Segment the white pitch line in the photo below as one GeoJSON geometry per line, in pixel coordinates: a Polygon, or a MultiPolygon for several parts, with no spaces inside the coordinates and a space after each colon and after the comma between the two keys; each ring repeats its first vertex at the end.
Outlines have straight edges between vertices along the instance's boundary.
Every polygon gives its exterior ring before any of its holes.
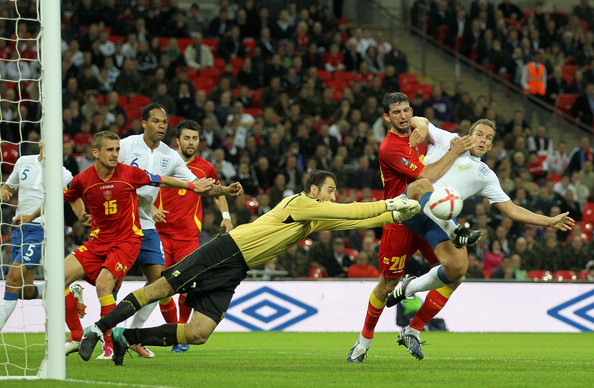
{"type": "Polygon", "coordinates": [[[65,379],[66,382],[84,383],[93,384],[98,384],[114,386],[130,387],[149,388],[176,388],[173,386],[155,385],[151,385],[131,383],[123,383],[96,381],[92,380],[72,379],[65,379]]]}

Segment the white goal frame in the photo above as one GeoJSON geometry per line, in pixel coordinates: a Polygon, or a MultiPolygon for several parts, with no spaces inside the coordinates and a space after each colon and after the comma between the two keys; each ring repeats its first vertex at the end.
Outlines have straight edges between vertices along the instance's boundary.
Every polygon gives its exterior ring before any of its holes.
{"type": "Polygon", "coordinates": [[[46,358],[39,370],[38,378],[65,380],[66,376],[66,368],[64,346],[65,331],[64,326],[65,309],[64,294],[64,228],[62,174],[63,155],[62,132],[62,112],[61,45],[61,7],[59,1],[47,0],[39,0],[40,5],[41,37],[41,61],[42,65],[41,82],[42,119],[42,141],[44,146],[43,176],[45,192],[44,210],[45,230],[44,258],[46,283],[44,300],[46,307],[46,358]]]}

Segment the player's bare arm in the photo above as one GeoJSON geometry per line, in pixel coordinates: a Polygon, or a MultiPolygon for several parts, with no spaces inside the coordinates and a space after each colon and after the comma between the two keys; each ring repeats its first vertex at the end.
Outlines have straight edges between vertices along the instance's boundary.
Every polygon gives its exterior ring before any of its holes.
{"type": "Polygon", "coordinates": [[[423,117],[415,116],[411,118],[411,126],[413,129],[411,132],[409,139],[409,144],[411,147],[415,147],[419,144],[424,141],[428,134],[428,130],[429,120],[423,117]]]}
{"type": "Polygon", "coordinates": [[[212,186],[208,193],[209,196],[222,196],[220,195],[238,196],[243,193],[243,188],[239,182],[236,182],[228,186],[216,185],[212,186]]]}
{"type": "Polygon", "coordinates": [[[455,161],[457,157],[470,150],[473,146],[473,141],[469,136],[465,136],[461,138],[456,137],[450,141],[450,149],[440,160],[425,167],[419,175],[419,178],[424,178],[433,182],[443,176],[455,161]]]}
{"type": "Polygon", "coordinates": [[[6,184],[3,184],[1,190],[1,197],[3,202],[6,202],[10,200],[15,192],[17,191],[6,184]]]}
{"type": "Polygon", "coordinates": [[[213,178],[206,178],[196,179],[192,182],[187,182],[179,180],[179,179],[167,176],[162,176],[160,181],[159,187],[164,188],[172,188],[185,189],[193,192],[197,194],[206,194],[213,186],[215,182],[213,178]]]}
{"type": "Polygon", "coordinates": [[[234,227],[232,221],[231,223],[231,218],[227,201],[225,196],[215,196],[214,199],[215,204],[221,213],[222,217],[222,220],[220,224],[221,227],[225,228],[225,232],[231,231],[234,227]]]}
{"type": "Polygon", "coordinates": [[[511,201],[504,202],[493,204],[503,213],[515,221],[562,230],[563,231],[571,231],[576,222],[572,218],[568,216],[568,212],[563,213],[553,217],[546,216],[537,214],[517,205],[511,201]]]}

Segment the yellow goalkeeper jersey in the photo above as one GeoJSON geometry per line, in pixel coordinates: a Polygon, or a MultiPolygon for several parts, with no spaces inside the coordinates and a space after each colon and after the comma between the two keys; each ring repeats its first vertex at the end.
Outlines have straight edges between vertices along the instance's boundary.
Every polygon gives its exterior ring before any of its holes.
{"type": "Polygon", "coordinates": [[[343,204],[319,200],[308,196],[303,192],[284,199],[270,211],[251,223],[241,225],[228,233],[236,243],[250,269],[260,266],[313,232],[328,230],[363,229],[378,227],[395,222],[391,211],[386,213],[386,204],[383,200],[374,202],[343,204]]]}

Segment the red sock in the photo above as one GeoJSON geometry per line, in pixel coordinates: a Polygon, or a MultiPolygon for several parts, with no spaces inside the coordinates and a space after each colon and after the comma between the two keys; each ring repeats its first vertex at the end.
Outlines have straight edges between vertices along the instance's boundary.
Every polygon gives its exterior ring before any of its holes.
{"type": "Polygon", "coordinates": [[[177,316],[177,310],[175,302],[172,297],[168,297],[159,301],[159,306],[162,314],[164,318],[167,323],[178,323],[177,316]]]}
{"type": "Polygon", "coordinates": [[[187,323],[189,319],[192,312],[192,308],[188,306],[187,306],[183,303],[186,299],[186,294],[180,294],[179,299],[179,323],[187,323]]]}
{"type": "Polygon", "coordinates": [[[379,301],[372,290],[366,316],[363,329],[361,333],[364,338],[371,339],[373,338],[375,328],[383,310],[385,306],[386,302],[384,301],[379,301]]]}
{"type": "Polygon", "coordinates": [[[453,290],[446,286],[429,292],[423,304],[409,324],[410,327],[417,330],[422,331],[426,324],[434,318],[445,305],[453,292],[453,290]]]}
{"type": "MultiPolygon", "coordinates": [[[[113,294],[109,294],[102,297],[98,297],[101,305],[100,313],[100,317],[102,318],[115,308],[116,304],[113,294]]],[[[106,346],[107,345],[113,346],[111,337],[108,335],[111,333],[111,329],[104,333],[104,338],[106,346]]]]}
{"type": "Polygon", "coordinates": [[[71,332],[71,338],[76,341],[80,341],[82,337],[82,330],[83,330],[78,313],[76,309],[76,301],[71,291],[68,288],[65,292],[65,318],[67,325],[71,332]]]}

